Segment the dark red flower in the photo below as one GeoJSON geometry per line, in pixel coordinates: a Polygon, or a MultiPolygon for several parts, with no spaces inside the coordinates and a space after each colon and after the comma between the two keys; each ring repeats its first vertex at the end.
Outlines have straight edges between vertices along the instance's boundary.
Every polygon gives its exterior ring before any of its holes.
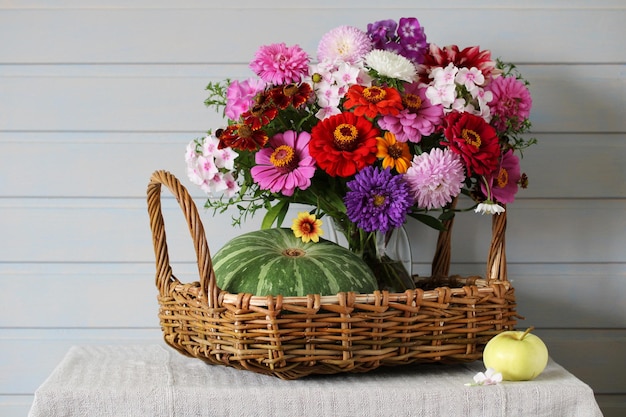
{"type": "Polygon", "coordinates": [[[366,87],[356,84],[349,87],[346,95],[347,99],[344,104],[345,109],[354,108],[353,112],[358,116],[365,116],[369,118],[373,118],[379,115],[397,115],[403,108],[401,95],[396,89],[389,87],[376,86],[366,87]]]}
{"type": "Polygon", "coordinates": [[[309,152],[316,161],[317,165],[331,176],[349,177],[367,166],[371,165],[376,161],[377,145],[377,138],[380,134],[379,130],[367,119],[349,112],[344,112],[327,118],[318,123],[312,130],[309,145],[309,152]]]}
{"type": "Polygon", "coordinates": [[[269,91],[269,95],[274,105],[280,109],[284,109],[291,105],[296,108],[301,106],[309,100],[313,92],[311,86],[307,83],[302,83],[300,84],[289,84],[282,86],[278,86],[273,88],[269,91]]]}
{"type": "Polygon", "coordinates": [[[497,169],[499,164],[500,150],[499,140],[496,133],[495,129],[491,126],[481,117],[468,113],[450,112],[444,119],[444,135],[447,140],[440,143],[450,148],[450,150],[460,155],[464,161],[468,176],[473,174],[484,175],[489,175],[497,169]]]}
{"type": "Polygon", "coordinates": [[[452,45],[441,48],[436,45],[431,43],[429,49],[425,55],[423,64],[419,66],[418,71],[423,82],[429,82],[428,75],[433,67],[445,67],[450,63],[459,68],[470,68],[475,67],[480,70],[485,78],[487,79],[496,71],[495,67],[495,63],[491,58],[491,52],[488,50],[480,50],[479,46],[467,47],[460,51],[458,45],[452,45]]]}
{"type": "Polygon", "coordinates": [[[265,131],[258,129],[253,129],[249,126],[244,124],[234,124],[221,131],[218,137],[219,141],[220,141],[218,147],[221,149],[228,147],[238,150],[245,150],[254,151],[264,146],[268,142],[269,138],[265,131]]]}

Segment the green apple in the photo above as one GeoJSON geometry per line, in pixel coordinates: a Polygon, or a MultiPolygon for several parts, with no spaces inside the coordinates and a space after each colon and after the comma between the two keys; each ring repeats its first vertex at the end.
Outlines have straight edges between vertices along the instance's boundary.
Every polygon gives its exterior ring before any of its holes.
{"type": "Polygon", "coordinates": [[[503,380],[514,381],[518,381],[531,380],[537,377],[546,367],[548,360],[548,351],[546,346],[542,340],[535,335],[530,333],[535,327],[531,327],[525,331],[506,331],[499,334],[490,340],[485,347],[483,354],[483,361],[486,368],[492,368],[503,375],[503,380]]]}

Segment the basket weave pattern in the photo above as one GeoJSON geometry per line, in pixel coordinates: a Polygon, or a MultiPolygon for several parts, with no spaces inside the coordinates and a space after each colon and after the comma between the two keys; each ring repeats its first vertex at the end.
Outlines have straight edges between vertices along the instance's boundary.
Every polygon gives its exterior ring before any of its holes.
{"type": "Polygon", "coordinates": [[[514,328],[517,318],[514,290],[507,280],[504,247],[506,212],[493,217],[492,241],[487,262],[487,277],[449,277],[451,222],[447,231],[440,234],[433,263],[432,278],[422,278],[420,288],[402,293],[375,292],[370,294],[341,293],[331,296],[309,295],[304,297],[256,296],[249,294],[231,294],[217,288],[204,228],[195,205],[187,191],[173,175],[164,171],[157,171],[152,175],[148,188],[148,209],[155,253],[160,322],[166,343],[183,354],[214,364],[219,364],[275,376],[284,379],[295,379],[312,374],[328,374],[344,372],[365,372],[379,367],[429,362],[453,363],[473,361],[481,358],[483,349],[488,340],[500,332],[514,328]],[[178,201],[189,227],[197,257],[199,281],[182,284],[173,274],[170,264],[161,205],[161,185],[166,186],[178,201]]]}

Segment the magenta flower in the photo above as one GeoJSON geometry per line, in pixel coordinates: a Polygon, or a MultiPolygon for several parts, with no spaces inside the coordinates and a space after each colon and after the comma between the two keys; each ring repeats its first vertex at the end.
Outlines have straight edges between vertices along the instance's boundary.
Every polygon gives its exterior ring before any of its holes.
{"type": "Polygon", "coordinates": [[[435,148],[428,153],[424,153],[415,156],[405,175],[406,181],[408,182],[414,198],[419,208],[434,209],[443,207],[460,193],[465,177],[463,164],[458,155],[448,150],[443,150],[439,148],[435,148]]]}
{"type": "Polygon", "coordinates": [[[256,95],[265,89],[266,83],[263,81],[256,78],[251,78],[240,82],[236,80],[232,81],[229,85],[226,94],[226,98],[225,115],[232,120],[239,120],[240,115],[251,108],[256,95]]]}
{"type": "Polygon", "coordinates": [[[352,26],[339,26],[326,33],[321,39],[318,45],[317,56],[319,61],[337,62],[338,61],[354,64],[360,61],[372,48],[372,43],[367,34],[360,29],[352,26]]]}
{"type": "Polygon", "coordinates": [[[310,155],[308,149],[310,135],[307,131],[299,133],[290,130],[275,135],[269,141],[269,146],[262,149],[255,154],[255,161],[257,165],[251,168],[252,177],[261,189],[267,189],[275,193],[279,192],[286,196],[292,196],[296,188],[303,190],[309,187],[315,171],[315,161],[310,155]]]}
{"type": "Polygon", "coordinates": [[[481,190],[486,197],[491,196],[491,199],[504,204],[513,202],[518,189],[518,184],[521,178],[519,159],[513,152],[513,150],[508,150],[502,157],[499,169],[492,175],[486,176],[485,179],[491,189],[489,194],[485,183],[481,183],[481,190]]]}
{"type": "Polygon", "coordinates": [[[265,82],[275,85],[293,83],[299,83],[304,77],[308,75],[309,62],[309,58],[306,52],[297,45],[287,47],[285,43],[278,43],[260,47],[255,54],[255,58],[251,61],[250,66],[253,72],[259,76],[265,82]]]}
{"type": "Polygon", "coordinates": [[[432,134],[439,125],[441,125],[444,113],[442,104],[433,105],[426,96],[427,87],[419,87],[418,83],[407,84],[402,94],[403,104],[405,109],[396,115],[386,115],[378,121],[380,127],[393,133],[398,141],[419,143],[422,137],[432,134]]]}
{"type": "Polygon", "coordinates": [[[491,124],[496,128],[498,132],[504,132],[510,128],[514,130],[518,130],[522,124],[529,116],[532,105],[532,101],[530,93],[524,83],[514,77],[496,77],[485,87],[485,91],[491,91],[493,98],[488,104],[491,110],[492,117],[491,124]]]}

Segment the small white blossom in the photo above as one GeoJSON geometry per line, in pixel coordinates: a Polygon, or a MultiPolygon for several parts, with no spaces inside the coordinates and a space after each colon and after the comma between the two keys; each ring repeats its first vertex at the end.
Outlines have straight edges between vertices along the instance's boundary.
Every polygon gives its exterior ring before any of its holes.
{"type": "Polygon", "coordinates": [[[495,385],[499,383],[503,380],[502,374],[497,372],[493,368],[489,368],[484,372],[479,372],[473,377],[474,383],[465,384],[466,386],[487,385],[495,385]]]}
{"type": "Polygon", "coordinates": [[[505,212],[505,208],[489,200],[479,204],[478,205],[475,210],[476,213],[485,214],[499,214],[505,212]]]}

